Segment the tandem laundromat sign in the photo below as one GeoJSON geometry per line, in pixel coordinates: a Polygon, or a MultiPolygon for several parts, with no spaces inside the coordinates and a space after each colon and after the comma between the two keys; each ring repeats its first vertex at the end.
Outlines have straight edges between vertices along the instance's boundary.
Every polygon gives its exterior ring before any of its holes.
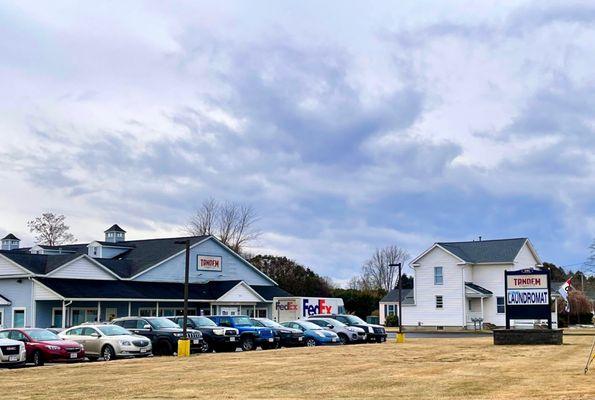
{"type": "Polygon", "coordinates": [[[526,269],[517,271],[505,271],[506,310],[507,326],[510,320],[521,319],[551,319],[550,298],[550,278],[549,271],[538,269],[526,269]]]}
{"type": "Polygon", "coordinates": [[[197,269],[200,271],[222,271],[222,256],[198,255],[197,269]]]}

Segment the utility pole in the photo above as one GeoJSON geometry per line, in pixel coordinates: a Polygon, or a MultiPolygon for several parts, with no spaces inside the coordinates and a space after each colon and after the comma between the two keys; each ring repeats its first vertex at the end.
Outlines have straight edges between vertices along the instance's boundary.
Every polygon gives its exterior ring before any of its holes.
{"type": "Polygon", "coordinates": [[[390,267],[398,266],[398,326],[397,343],[404,343],[404,335],[402,331],[402,263],[400,262],[395,264],[389,264],[390,267]]]}
{"type": "Polygon", "coordinates": [[[181,241],[176,241],[175,244],[185,244],[185,269],[184,292],[184,299],[183,322],[183,333],[182,338],[178,340],[178,357],[186,357],[190,355],[190,341],[188,340],[187,333],[188,309],[189,285],[189,275],[190,253],[190,241],[189,239],[181,241]]]}

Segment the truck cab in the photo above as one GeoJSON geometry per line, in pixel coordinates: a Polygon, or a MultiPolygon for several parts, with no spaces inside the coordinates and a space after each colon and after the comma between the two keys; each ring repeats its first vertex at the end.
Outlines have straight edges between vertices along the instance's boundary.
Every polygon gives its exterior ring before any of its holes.
{"type": "Polygon", "coordinates": [[[264,327],[255,326],[249,317],[245,316],[234,316],[216,315],[207,317],[218,325],[218,326],[237,329],[240,336],[240,346],[244,352],[254,350],[259,346],[264,350],[276,348],[278,345],[279,337],[275,335],[272,329],[264,327]]]}

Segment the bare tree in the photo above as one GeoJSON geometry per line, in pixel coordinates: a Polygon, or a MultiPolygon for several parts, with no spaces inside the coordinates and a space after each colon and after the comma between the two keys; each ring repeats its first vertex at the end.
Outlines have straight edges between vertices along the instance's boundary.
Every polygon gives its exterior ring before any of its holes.
{"type": "Polygon", "coordinates": [[[65,215],[56,215],[50,212],[45,212],[39,217],[27,222],[30,232],[35,233],[35,243],[44,245],[55,246],[76,242],[75,238],[69,231],[70,227],[65,224],[65,215]]]}
{"type": "Polygon", "coordinates": [[[366,261],[362,267],[362,275],[361,279],[374,289],[382,289],[388,291],[394,288],[398,280],[398,267],[393,264],[401,263],[404,267],[405,263],[410,257],[407,251],[395,245],[392,245],[381,249],[377,249],[369,260],[366,261]]]}
{"type": "Polygon", "coordinates": [[[190,221],[185,229],[192,235],[211,235],[215,236],[234,251],[240,253],[247,244],[260,236],[261,232],[256,229],[256,224],[258,217],[252,206],[231,202],[221,203],[211,198],[204,201],[190,221]]]}

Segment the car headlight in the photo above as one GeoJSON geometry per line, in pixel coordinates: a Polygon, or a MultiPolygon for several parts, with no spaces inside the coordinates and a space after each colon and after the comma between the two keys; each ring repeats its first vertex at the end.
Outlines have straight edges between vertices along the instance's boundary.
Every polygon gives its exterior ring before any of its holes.
{"type": "Polygon", "coordinates": [[[212,333],[215,335],[224,335],[225,333],[225,329],[221,328],[219,329],[213,329],[212,333]]]}
{"type": "Polygon", "coordinates": [[[178,337],[182,337],[183,335],[183,333],[173,333],[173,336],[178,337]]]}
{"type": "Polygon", "coordinates": [[[325,337],[324,333],[321,331],[317,331],[319,330],[315,331],[316,334],[321,337],[325,337]]]}
{"type": "Polygon", "coordinates": [[[357,332],[358,330],[357,328],[353,327],[347,327],[347,330],[354,332],[357,332]]]}
{"type": "Polygon", "coordinates": [[[130,346],[132,345],[130,341],[126,340],[120,340],[119,343],[121,346],[130,346]]]}
{"type": "Polygon", "coordinates": [[[55,350],[53,351],[60,350],[60,347],[58,346],[50,345],[46,345],[45,347],[50,350],[55,350]]]}
{"type": "Polygon", "coordinates": [[[374,331],[372,327],[370,326],[367,327],[369,333],[373,333],[374,331]]]}

